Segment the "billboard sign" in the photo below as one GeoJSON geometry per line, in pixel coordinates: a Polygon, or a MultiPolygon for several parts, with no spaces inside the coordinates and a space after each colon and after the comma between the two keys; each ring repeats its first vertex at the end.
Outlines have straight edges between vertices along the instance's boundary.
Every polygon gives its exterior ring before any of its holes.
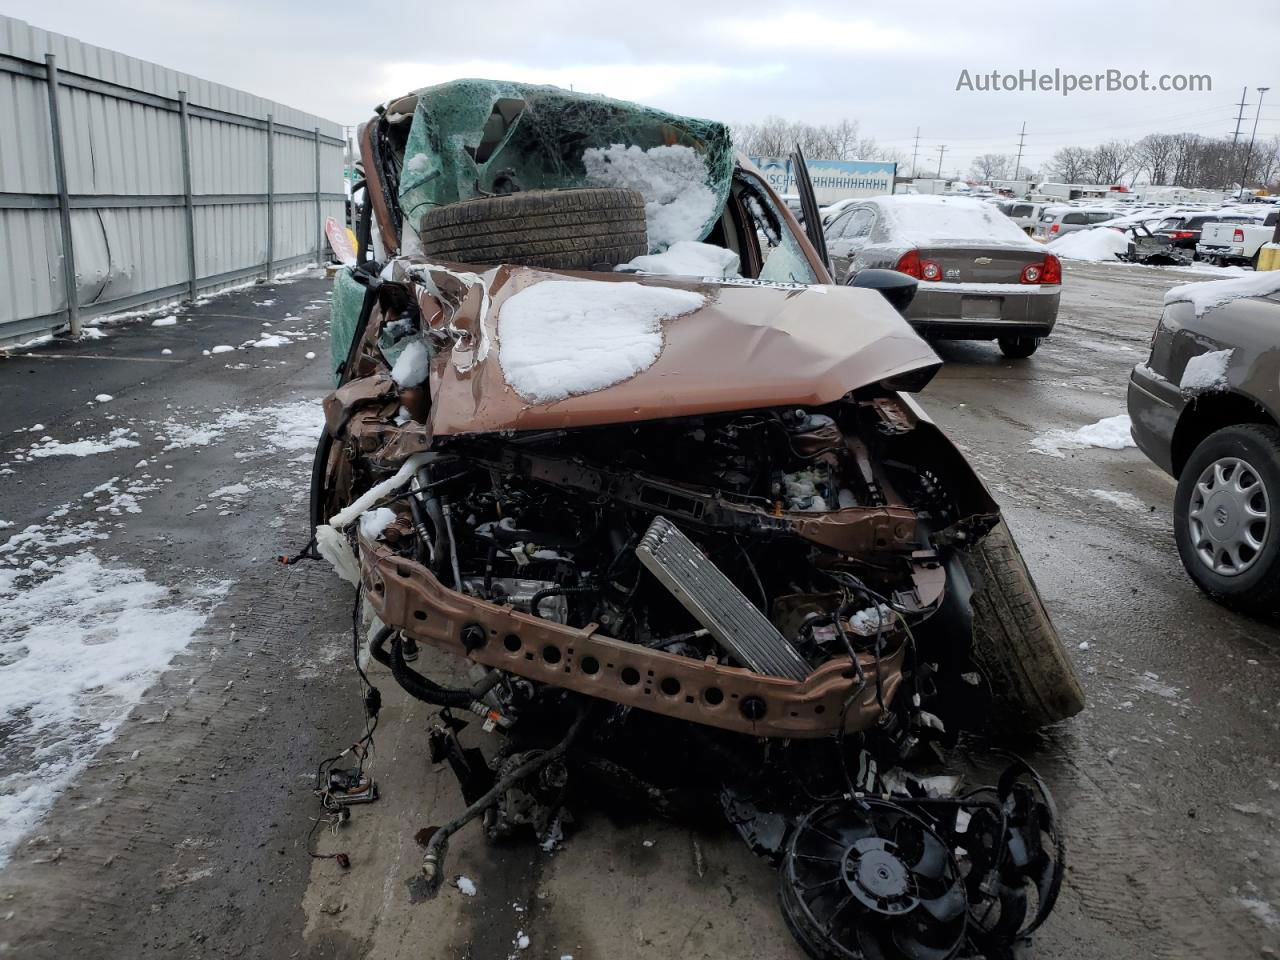
{"type": "MultiPolygon", "coordinates": [[[[893,193],[897,164],[890,161],[839,161],[806,159],[817,201],[821,205],[827,205],[843,199],[879,196],[893,193]]],[[[752,157],[752,161],[761,171],[774,190],[783,195],[798,193],[790,158],[752,157]]]]}

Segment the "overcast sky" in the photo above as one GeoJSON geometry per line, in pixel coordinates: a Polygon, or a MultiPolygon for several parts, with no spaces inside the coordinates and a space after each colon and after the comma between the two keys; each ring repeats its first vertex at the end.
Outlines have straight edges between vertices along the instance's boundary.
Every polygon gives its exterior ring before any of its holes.
{"type": "Polygon", "coordinates": [[[899,4],[766,3],[749,0],[655,0],[626,6],[565,0],[353,4],[311,0],[62,0],[43,5],[0,0],[0,11],[50,30],[243,89],[348,125],[368,118],[372,105],[416,87],[464,76],[555,83],[730,122],[759,120],[770,114],[811,121],[857,120],[863,131],[911,156],[916,128],[920,127],[920,171],[937,170],[938,144],[947,144],[943,173],[966,170],[976,153],[1016,153],[1020,124],[1027,121],[1025,161],[1038,168],[1062,145],[1135,138],[1152,131],[1230,135],[1243,85],[1249,87],[1243,136],[1251,132],[1258,86],[1272,86],[1262,106],[1259,136],[1280,133],[1280,3],[1270,0],[1240,8],[1202,3],[997,2],[971,5],[920,0],[899,4]],[[1056,69],[1082,75],[1108,70],[1210,75],[1211,91],[1178,93],[1136,92],[957,92],[961,73],[1056,69]]]}

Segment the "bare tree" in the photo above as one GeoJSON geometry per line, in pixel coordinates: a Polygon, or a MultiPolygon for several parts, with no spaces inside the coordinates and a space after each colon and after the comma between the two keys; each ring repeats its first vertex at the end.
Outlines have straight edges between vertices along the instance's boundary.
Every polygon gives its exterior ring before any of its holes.
{"type": "Polygon", "coordinates": [[[1123,180],[1130,167],[1130,159],[1133,154],[1133,146],[1126,141],[1113,140],[1099,145],[1092,152],[1090,170],[1093,184],[1118,184],[1123,180]]]}
{"type": "Polygon", "coordinates": [[[996,154],[988,153],[977,156],[973,161],[970,172],[974,179],[982,181],[998,179],[1007,179],[1013,168],[1013,158],[1006,154],[996,154]]]}
{"type": "Polygon", "coordinates": [[[1280,135],[1274,135],[1259,142],[1254,148],[1257,152],[1255,181],[1259,184],[1269,188],[1277,184],[1280,179],[1280,135]]]}
{"type": "Polygon", "coordinates": [[[844,119],[834,124],[811,124],[800,121],[791,121],[779,116],[770,116],[758,123],[743,123],[732,125],[732,135],[737,148],[750,156],[784,157],[789,155],[798,143],[809,160],[851,160],[856,159],[901,161],[897,151],[879,145],[874,138],[861,136],[858,122],[844,119]]]}
{"type": "Polygon", "coordinates": [[[1150,183],[1154,185],[1165,185],[1170,183],[1177,146],[1177,135],[1167,134],[1150,134],[1138,140],[1134,147],[1134,163],[1136,172],[1145,172],[1150,183]]]}
{"type": "Polygon", "coordinates": [[[1058,178],[1063,182],[1071,183],[1083,181],[1089,174],[1092,163],[1092,151],[1087,148],[1071,146],[1058,149],[1053,156],[1047,169],[1048,174],[1058,178]]]}

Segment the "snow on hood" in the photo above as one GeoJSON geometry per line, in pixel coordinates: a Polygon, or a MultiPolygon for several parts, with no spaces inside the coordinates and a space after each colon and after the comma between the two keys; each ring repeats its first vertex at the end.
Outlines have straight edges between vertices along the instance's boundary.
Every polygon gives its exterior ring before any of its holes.
{"type": "Polygon", "coordinates": [[[545,403],[596,391],[628,379],[652,365],[663,348],[663,323],[693,312],[705,304],[705,296],[690,291],[644,286],[638,283],[610,283],[598,281],[547,280],[531,286],[510,297],[503,306],[499,324],[499,360],[507,382],[527,401],[545,403]]]}
{"type": "MultiPolygon", "coordinates": [[[[714,280],[611,273],[563,273],[504,264],[482,277],[493,303],[479,322],[497,344],[496,355],[462,368],[443,349],[432,359],[430,430],[432,436],[517,430],[569,428],[789,405],[816,405],[834,402],[852,390],[915,371],[933,372],[942,361],[876,291],[859,288],[789,284],[743,279],[714,280]]],[[[457,315],[453,322],[469,326],[474,319],[457,315]]]]}
{"type": "Polygon", "coordinates": [[[1187,301],[1193,305],[1196,317],[1200,317],[1209,310],[1242,298],[1269,296],[1280,292],[1280,271],[1264,271],[1225,280],[1218,280],[1190,283],[1174,287],[1165,294],[1164,301],[1166,305],[1179,301],[1187,301]]]}
{"type": "Polygon", "coordinates": [[[1041,245],[1030,239],[1020,228],[993,205],[972,198],[919,195],[896,195],[877,199],[877,203],[884,212],[890,241],[903,241],[919,247],[939,246],[988,245],[1034,250],[1042,249],[1041,245]]]}

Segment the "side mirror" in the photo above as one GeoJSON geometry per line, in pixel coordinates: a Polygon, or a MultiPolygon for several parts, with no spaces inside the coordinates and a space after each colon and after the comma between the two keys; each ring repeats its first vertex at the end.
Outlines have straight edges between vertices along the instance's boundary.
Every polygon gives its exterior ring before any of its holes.
{"type": "Polygon", "coordinates": [[[905,314],[917,291],[918,282],[915,278],[897,271],[885,269],[865,269],[858,272],[850,282],[849,286],[866,288],[878,290],[889,304],[901,314],[905,314]]]}

